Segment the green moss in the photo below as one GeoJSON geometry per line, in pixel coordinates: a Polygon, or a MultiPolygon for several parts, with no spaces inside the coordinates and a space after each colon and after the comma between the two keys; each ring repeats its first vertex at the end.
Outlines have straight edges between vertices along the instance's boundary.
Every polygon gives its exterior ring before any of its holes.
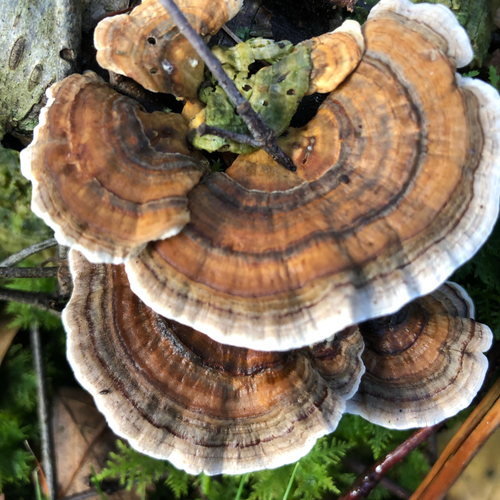
{"type": "Polygon", "coordinates": [[[45,225],[43,221],[33,214],[30,207],[31,199],[31,183],[20,174],[19,154],[17,151],[0,148],[0,261],[11,254],[44,239],[51,237],[52,231],[45,225]]]}

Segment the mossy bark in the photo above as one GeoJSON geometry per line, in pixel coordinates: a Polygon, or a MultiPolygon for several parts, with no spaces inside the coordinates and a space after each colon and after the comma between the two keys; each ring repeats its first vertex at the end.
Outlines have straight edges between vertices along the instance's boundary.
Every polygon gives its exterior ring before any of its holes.
{"type": "Polygon", "coordinates": [[[7,132],[15,128],[21,132],[29,132],[37,125],[39,105],[48,86],[75,71],[80,48],[81,30],[81,2],[69,0],[0,0],[0,44],[2,48],[0,54],[0,126],[7,132]]]}

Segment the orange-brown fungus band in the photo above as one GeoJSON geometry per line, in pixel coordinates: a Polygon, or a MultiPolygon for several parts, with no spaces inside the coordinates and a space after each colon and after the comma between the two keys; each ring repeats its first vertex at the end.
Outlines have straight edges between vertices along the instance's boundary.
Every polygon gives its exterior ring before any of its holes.
{"type": "Polygon", "coordinates": [[[487,359],[482,353],[490,348],[493,334],[488,327],[473,320],[472,304],[464,289],[453,283],[446,283],[433,293],[412,302],[396,314],[358,325],[366,346],[362,357],[366,370],[358,391],[348,403],[348,411],[359,415],[376,424],[398,429],[429,426],[453,415],[470,404],[482,385],[488,365],[487,359]]]}
{"type": "MultiPolygon", "coordinates": [[[[148,90],[173,94],[180,98],[195,99],[197,90],[203,79],[204,63],[189,42],[179,31],[167,12],[157,0],[144,0],[141,5],[135,8],[130,15],[124,14],[106,18],[99,23],[94,33],[94,43],[97,50],[97,61],[104,68],[134,79],[148,90]]],[[[242,4],[242,0],[213,0],[209,2],[197,0],[176,0],[177,6],[181,9],[193,28],[203,37],[215,33],[238,12],[242,4]]]]}
{"type": "Polygon", "coordinates": [[[53,228],[60,243],[81,249],[91,261],[118,263],[137,254],[149,241],[177,234],[189,220],[186,193],[199,182],[202,172],[201,166],[191,155],[186,142],[187,124],[183,117],[174,113],[147,113],[135,101],[116,92],[94,73],[88,72],[84,75],[75,74],[52,86],[48,92],[49,102],[42,111],[33,142],[21,155],[22,172],[33,182],[32,210],[53,228]]]}
{"type": "Polygon", "coordinates": [[[91,264],[80,254],[72,249],[69,257],[74,283],[73,295],[62,316],[68,336],[68,357],[78,380],[94,397],[98,407],[116,433],[127,438],[136,449],[159,458],[167,458],[176,466],[194,474],[203,471],[208,474],[239,473],[278,466],[296,461],[310,450],[317,438],[334,430],[345,408],[345,400],[354,394],[364,369],[360,358],[364,343],[355,327],[347,329],[332,340],[311,347],[285,353],[260,352],[218,344],[202,334],[158,315],[131,293],[123,266],[91,264]]]}
{"type": "Polygon", "coordinates": [[[363,27],[366,51],[356,69],[329,95],[313,120],[301,129],[290,129],[281,143],[297,165],[297,175],[286,171],[261,152],[240,156],[226,173],[214,173],[188,194],[191,221],[178,236],[149,244],[138,258],[125,263],[132,288],[156,312],[204,332],[216,341],[261,350],[285,350],[320,341],[347,326],[396,311],[412,299],[432,291],[477,250],[489,234],[497,217],[500,189],[500,99],[497,92],[487,84],[455,75],[456,63],[465,64],[473,55],[466,35],[451,12],[441,6],[414,5],[405,0],[381,0],[363,27]]]}

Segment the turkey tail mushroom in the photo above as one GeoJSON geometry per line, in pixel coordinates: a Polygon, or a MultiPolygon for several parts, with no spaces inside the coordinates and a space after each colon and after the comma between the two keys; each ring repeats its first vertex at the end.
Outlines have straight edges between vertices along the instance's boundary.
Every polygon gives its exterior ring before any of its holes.
{"type": "Polygon", "coordinates": [[[187,123],[182,116],[174,113],[146,113],[137,102],[116,92],[92,71],[83,75],[75,74],[48,88],[48,104],[42,109],[32,144],[21,152],[21,171],[33,184],[32,210],[54,230],[59,243],[80,249],[91,261],[118,263],[138,254],[148,241],[164,238],[177,234],[189,220],[186,193],[197,184],[202,174],[202,166],[192,156],[186,143],[187,123]]]}
{"type": "Polygon", "coordinates": [[[441,6],[415,5],[406,0],[382,0],[362,29],[366,50],[355,70],[327,98],[314,118],[302,129],[289,129],[281,144],[297,166],[296,175],[286,171],[260,152],[240,156],[226,173],[215,173],[189,193],[190,224],[176,237],[149,244],[139,256],[125,264],[132,288],[153,310],[211,336],[215,341],[261,350],[285,350],[317,342],[350,325],[395,312],[406,303],[437,288],[484,243],[497,218],[500,193],[500,98],[497,91],[487,84],[455,75],[456,63],[465,64],[471,57],[470,42],[452,12],[441,6]],[[256,179],[265,170],[266,180],[256,179]]]}
{"type": "MultiPolygon", "coordinates": [[[[148,90],[173,94],[180,98],[195,99],[197,90],[203,79],[204,63],[189,42],[179,31],[167,12],[157,0],[144,0],[141,5],[135,8],[130,15],[124,14],[106,18],[99,23],[94,33],[94,43],[97,50],[97,61],[104,68],[132,78],[148,90]]],[[[242,0],[177,0],[177,4],[195,30],[203,37],[216,33],[226,22],[236,15],[242,5],[242,0]]]]}
{"type": "Polygon", "coordinates": [[[492,342],[492,332],[487,326],[475,322],[473,305],[465,290],[453,283],[446,283],[433,293],[414,301],[395,314],[360,324],[359,329],[365,342],[365,350],[362,357],[366,370],[358,391],[348,403],[348,411],[359,415],[373,423],[391,428],[401,429],[430,426],[454,415],[469,405],[481,387],[488,367],[488,362],[483,352],[489,349],[492,342]]]}
{"type": "Polygon", "coordinates": [[[193,474],[237,474],[267,468],[272,468],[296,461],[310,450],[318,438],[334,430],[345,409],[345,401],[356,391],[364,368],[360,358],[364,343],[356,328],[349,328],[330,341],[297,351],[272,353],[255,351],[218,344],[205,335],[156,314],[131,292],[123,266],[91,264],[79,253],[73,250],[69,254],[70,267],[74,280],[73,296],[63,313],[63,322],[68,335],[68,358],[78,380],[94,397],[98,408],[106,417],[114,432],[124,437],[138,450],[158,458],[170,460],[175,466],[193,474]]]}

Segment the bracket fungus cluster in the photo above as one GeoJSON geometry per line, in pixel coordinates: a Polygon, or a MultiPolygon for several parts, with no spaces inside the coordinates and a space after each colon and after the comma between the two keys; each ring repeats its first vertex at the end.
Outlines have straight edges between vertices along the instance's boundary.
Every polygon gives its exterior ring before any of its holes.
{"type": "Polygon", "coordinates": [[[489,348],[492,338],[489,328],[470,319],[470,300],[460,286],[449,284],[407,306],[401,313],[347,328],[326,341],[291,351],[259,351],[220,344],[193,329],[158,315],[132,293],[123,266],[90,263],[73,249],[69,257],[74,283],[73,295],[62,316],[68,335],[68,356],[78,380],[94,396],[97,405],[115,432],[127,438],[136,449],[153,456],[170,460],[174,465],[191,473],[232,474],[275,467],[295,461],[308,452],[318,438],[334,430],[345,410],[362,415],[370,421],[395,428],[429,425],[455,413],[469,404],[481,385],[488,364],[482,352],[489,348]]]}
{"type": "Polygon", "coordinates": [[[393,315],[371,320],[358,326],[366,346],[362,358],[366,368],[359,390],[348,403],[348,411],[357,414],[374,423],[388,427],[401,429],[434,425],[468,406],[481,387],[488,365],[487,359],[482,353],[489,349],[492,341],[492,333],[488,327],[474,321],[474,307],[466,292],[458,284],[447,282],[431,294],[415,300],[393,315]]]}
{"type": "MultiPolygon", "coordinates": [[[[202,176],[201,155],[189,142],[195,124],[216,113],[219,94],[205,109],[198,99],[204,64],[156,0],[146,0],[130,14],[103,20],[94,33],[101,66],[131,77],[149,89],[190,100],[183,113],[145,113],[137,103],[117,93],[93,73],[72,76],[52,86],[31,146],[21,155],[22,171],[33,183],[33,210],[55,230],[58,241],[72,247],[70,260],[76,288],[62,318],[69,336],[69,357],[79,380],[93,395],[115,431],[144,452],[161,457],[190,472],[237,473],[290,463],[308,451],[319,436],[334,430],[345,408],[374,422],[396,428],[429,425],[451,415],[469,404],[483,381],[487,363],[483,353],[492,342],[489,328],[474,322],[471,301],[459,286],[443,283],[454,270],[473,255],[489,235],[498,214],[500,191],[500,96],[490,85],[455,74],[473,58],[470,42],[450,10],[440,5],[412,4],[407,0],[381,0],[362,27],[349,20],[337,31],[303,42],[293,50],[284,43],[278,61],[252,76],[239,57],[259,59],[257,43],[219,52],[236,83],[263,114],[284,102],[314,92],[330,93],[313,119],[301,128],[287,128],[278,141],[297,167],[294,174],[273,161],[263,150],[240,154],[228,170],[202,176]],[[288,87],[287,57],[294,61],[299,96],[288,87]]],[[[200,0],[182,0],[177,3],[202,37],[215,32],[242,7],[239,0],[217,0],[200,9],[200,0]]],[[[292,117],[284,114],[274,127],[281,134],[292,117]]]]}
{"type": "Polygon", "coordinates": [[[327,98],[314,118],[302,129],[290,129],[282,144],[298,168],[294,176],[258,153],[240,156],[226,173],[215,173],[188,193],[191,222],[176,237],[150,243],[138,257],[125,263],[132,288],[152,309],[205,333],[220,342],[261,349],[288,349],[319,341],[352,324],[395,311],[409,301],[435,289],[485,241],[497,217],[500,173],[500,97],[490,85],[455,75],[456,63],[466,64],[473,55],[465,34],[450,11],[426,5],[382,1],[362,28],[366,50],[357,68],[327,98]],[[428,25],[403,16],[404,9],[432,19],[428,25]],[[448,35],[452,27],[464,37],[448,35]],[[264,176],[266,186],[256,187],[264,176]],[[451,48],[452,41],[463,45],[451,48]]]}
{"type": "Polygon", "coordinates": [[[75,286],[71,300],[64,312],[64,322],[68,335],[68,356],[78,379],[95,397],[97,405],[117,433],[125,436],[137,449],[160,458],[168,458],[177,466],[191,473],[239,473],[278,466],[295,461],[310,450],[317,438],[335,429],[345,409],[345,402],[356,390],[364,369],[360,357],[364,344],[356,328],[348,329],[329,342],[291,352],[261,352],[219,344],[199,332],[156,314],[131,292],[123,266],[91,264],[75,251],[70,252],[70,263],[75,286]]]}

